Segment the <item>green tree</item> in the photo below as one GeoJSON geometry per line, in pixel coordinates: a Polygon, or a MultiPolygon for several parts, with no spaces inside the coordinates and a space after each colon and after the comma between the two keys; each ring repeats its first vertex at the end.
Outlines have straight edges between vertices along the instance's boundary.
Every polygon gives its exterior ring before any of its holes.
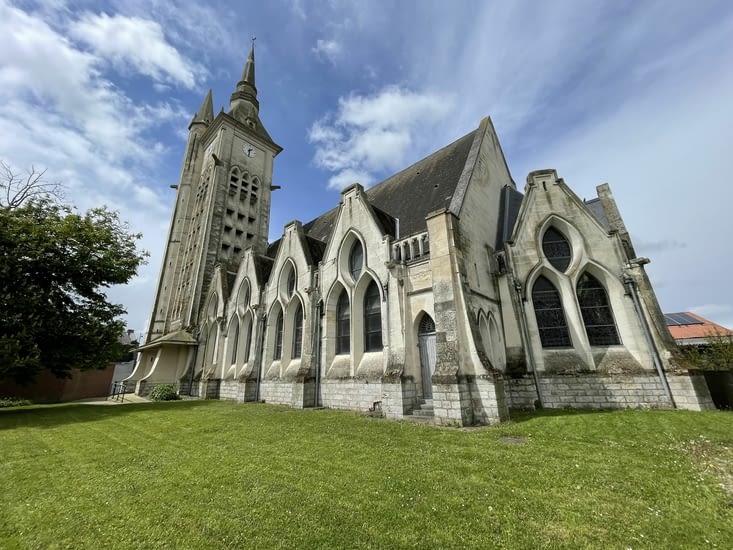
{"type": "Polygon", "coordinates": [[[116,213],[105,208],[96,208],[82,214],[50,197],[44,192],[34,194],[30,189],[27,199],[11,202],[0,199],[0,379],[10,379],[22,383],[31,382],[39,371],[48,369],[58,377],[69,377],[71,369],[102,368],[122,355],[125,349],[118,339],[124,328],[119,316],[126,312],[121,305],[110,303],[103,290],[111,285],[127,283],[135,274],[147,254],[136,249],[140,234],[132,234],[116,213]]]}
{"type": "Polygon", "coordinates": [[[709,370],[728,370],[733,368],[733,334],[722,332],[716,329],[707,335],[705,344],[682,347],[682,351],[685,356],[693,362],[696,367],[709,370]]]}

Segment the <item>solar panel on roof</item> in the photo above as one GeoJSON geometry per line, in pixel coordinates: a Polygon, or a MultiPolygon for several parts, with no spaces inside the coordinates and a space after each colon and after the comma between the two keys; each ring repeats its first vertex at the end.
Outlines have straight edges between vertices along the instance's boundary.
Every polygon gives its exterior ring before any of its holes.
{"type": "Polygon", "coordinates": [[[683,312],[676,313],[664,314],[665,320],[667,325],[669,326],[692,325],[703,324],[703,322],[687,313],[683,312]]]}

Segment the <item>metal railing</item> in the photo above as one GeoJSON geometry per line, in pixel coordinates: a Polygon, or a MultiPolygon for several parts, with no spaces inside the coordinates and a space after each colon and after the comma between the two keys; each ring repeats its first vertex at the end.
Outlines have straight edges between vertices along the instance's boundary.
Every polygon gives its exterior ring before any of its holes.
{"type": "Polygon", "coordinates": [[[124,398],[127,390],[127,385],[125,381],[118,381],[114,382],[111,393],[109,397],[114,400],[124,402],[124,398]]]}

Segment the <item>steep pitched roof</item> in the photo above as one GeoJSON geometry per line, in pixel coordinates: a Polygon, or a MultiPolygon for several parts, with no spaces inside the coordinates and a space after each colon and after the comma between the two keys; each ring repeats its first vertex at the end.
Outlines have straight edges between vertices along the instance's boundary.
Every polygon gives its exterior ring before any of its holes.
{"type": "Polygon", "coordinates": [[[504,242],[511,238],[513,230],[524,195],[522,193],[508,186],[504,186],[501,190],[498,221],[496,249],[501,249],[504,242]]]}
{"type": "Polygon", "coordinates": [[[610,224],[608,218],[601,202],[600,198],[593,198],[595,199],[585,200],[585,204],[598,221],[600,222],[602,226],[609,230],[610,224]]]}
{"type": "Polygon", "coordinates": [[[425,218],[430,212],[449,207],[476,134],[475,130],[380,183],[366,191],[370,203],[399,221],[399,238],[426,230],[425,218]]]}
{"type": "MultiPolygon", "coordinates": [[[[426,226],[425,218],[430,212],[449,207],[465,164],[477,131],[475,130],[365,191],[368,199],[380,224],[386,232],[400,238],[424,231],[426,226]],[[399,235],[396,235],[397,225],[399,225],[399,235]]],[[[329,239],[337,219],[338,206],[303,225],[304,232],[310,237],[326,243],[329,239]]]]}

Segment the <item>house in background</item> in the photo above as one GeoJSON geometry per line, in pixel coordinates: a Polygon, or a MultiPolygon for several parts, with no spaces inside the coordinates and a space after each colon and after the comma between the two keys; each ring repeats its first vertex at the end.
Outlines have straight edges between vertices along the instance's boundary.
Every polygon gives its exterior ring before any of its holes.
{"type": "MultiPolygon", "coordinates": [[[[49,371],[42,371],[36,378],[34,383],[27,385],[20,385],[8,380],[0,381],[0,397],[13,397],[29,399],[35,402],[44,403],[66,402],[109,395],[114,382],[122,380],[130,375],[134,367],[136,354],[131,350],[116,363],[111,363],[104,368],[87,370],[71,369],[69,378],[58,378],[49,371]]],[[[131,347],[136,345],[134,331],[128,330],[118,338],[124,344],[131,347]]]]}
{"type": "Polygon", "coordinates": [[[680,312],[664,314],[665,320],[670,331],[676,342],[690,358],[697,362],[703,363],[705,368],[701,371],[707,384],[713,401],[717,409],[733,409],[733,331],[691,312],[680,312]]]}
{"type": "Polygon", "coordinates": [[[704,318],[692,312],[680,312],[678,313],[665,313],[664,316],[668,329],[679,346],[702,345],[708,344],[710,337],[726,337],[733,336],[733,331],[704,318]]]}
{"type": "Polygon", "coordinates": [[[71,401],[108,395],[115,368],[112,363],[103,369],[95,369],[82,371],[74,368],[70,372],[71,378],[58,378],[48,370],[41,371],[33,384],[23,386],[7,380],[0,382],[0,397],[13,397],[29,399],[38,403],[50,403],[71,401]]]}

